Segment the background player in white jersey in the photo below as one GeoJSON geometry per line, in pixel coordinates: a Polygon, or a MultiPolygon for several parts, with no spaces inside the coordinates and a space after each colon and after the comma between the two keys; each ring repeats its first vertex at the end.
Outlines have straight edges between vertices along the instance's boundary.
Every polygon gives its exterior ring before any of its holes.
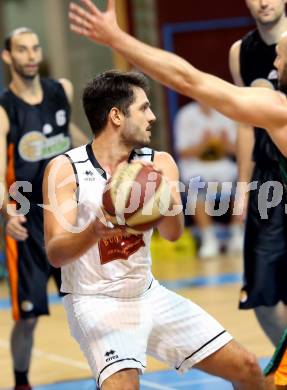
{"type": "MultiPolygon", "coordinates": [[[[108,71],[95,78],[85,88],[83,98],[84,108],[94,135],[92,144],[68,151],[66,155],[55,158],[46,169],[43,189],[45,205],[45,226],[46,248],[51,264],[62,269],[63,282],[62,291],[67,293],[64,302],[72,334],[79,343],[87,359],[99,386],[103,389],[139,389],[139,374],[144,371],[146,364],[146,353],[150,354],[182,372],[195,367],[233,382],[238,389],[265,389],[264,380],[254,357],[237,344],[218,322],[192,302],[162,287],[153,277],[151,271],[150,244],[151,230],[139,235],[129,235],[122,229],[105,226],[96,215],[100,207],[105,184],[120,162],[143,157],[151,161],[154,155],[153,164],[170,181],[178,181],[178,169],[171,156],[164,152],[153,152],[146,147],[150,141],[152,124],[155,120],[147,95],[147,85],[144,76],[135,72],[125,73],[108,71]],[[71,229],[82,228],[78,233],[67,230],[69,224],[71,229]],[[61,220],[60,216],[64,217],[65,226],[61,220]]],[[[158,226],[159,233],[165,238],[172,241],[177,239],[183,231],[183,216],[180,212],[173,216],[165,216],[158,226]]],[[[178,188],[173,185],[171,207],[181,206],[178,188]]]]}

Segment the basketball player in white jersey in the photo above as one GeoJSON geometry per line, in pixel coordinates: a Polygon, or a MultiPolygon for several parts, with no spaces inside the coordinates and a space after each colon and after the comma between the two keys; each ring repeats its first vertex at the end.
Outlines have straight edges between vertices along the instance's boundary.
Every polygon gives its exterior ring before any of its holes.
{"type": "MultiPolygon", "coordinates": [[[[168,153],[154,151],[148,148],[151,135],[151,127],[155,119],[146,94],[147,86],[144,76],[135,72],[125,73],[109,71],[100,75],[90,82],[84,90],[83,101],[85,111],[94,135],[94,141],[89,145],[74,149],[53,160],[46,170],[43,188],[45,205],[45,236],[48,258],[53,266],[62,268],[62,290],[65,294],[64,303],[72,335],[78,342],[85,355],[99,387],[105,390],[139,390],[139,375],[145,371],[147,353],[167,363],[181,373],[195,367],[231,381],[237,389],[265,389],[264,379],[254,357],[235,342],[227,331],[214,319],[192,302],[160,286],[151,273],[150,239],[152,230],[139,235],[129,235],[121,228],[104,224],[99,218],[103,192],[107,180],[122,161],[141,159],[154,164],[170,182],[177,182],[179,177],[176,164],[168,153]]],[[[164,216],[158,226],[158,231],[166,239],[172,241],[178,239],[183,230],[183,217],[180,211],[171,216],[164,216]]],[[[171,208],[181,206],[178,188],[173,185],[171,208]]]]}

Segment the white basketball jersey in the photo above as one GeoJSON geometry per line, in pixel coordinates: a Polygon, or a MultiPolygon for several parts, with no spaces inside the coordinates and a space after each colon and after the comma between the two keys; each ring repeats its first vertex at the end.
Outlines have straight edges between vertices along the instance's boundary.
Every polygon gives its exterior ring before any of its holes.
{"type": "MultiPolygon", "coordinates": [[[[62,267],[62,284],[61,291],[66,293],[87,294],[93,294],[123,298],[137,297],[144,293],[150,286],[152,282],[150,244],[152,229],[140,235],[128,235],[121,238],[113,238],[101,240],[75,261],[62,267]]],[[[70,150],[66,155],[72,164],[78,185],[78,206],[77,227],[83,227],[93,220],[102,204],[102,197],[106,182],[110,177],[100,166],[94,155],[91,144],[70,150]]],[[[148,148],[143,148],[132,151],[130,159],[143,159],[149,161],[153,161],[154,151],[148,148]]]]}

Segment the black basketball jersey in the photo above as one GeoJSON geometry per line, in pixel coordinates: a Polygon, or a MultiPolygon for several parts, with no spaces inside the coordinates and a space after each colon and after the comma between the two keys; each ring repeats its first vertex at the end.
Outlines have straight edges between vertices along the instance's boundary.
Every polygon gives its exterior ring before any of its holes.
{"type": "MultiPolygon", "coordinates": [[[[246,86],[260,86],[269,84],[270,88],[277,88],[277,72],[273,64],[276,57],[276,52],[275,50],[276,44],[268,45],[262,40],[257,30],[250,32],[242,39],[240,54],[240,71],[242,79],[246,86]]],[[[260,163],[266,163],[266,160],[273,161],[278,161],[281,157],[281,153],[271,139],[267,132],[261,129],[255,128],[255,143],[253,153],[253,161],[260,163]]]]}
{"type": "Polygon", "coordinates": [[[275,44],[267,45],[261,38],[257,30],[250,32],[242,39],[240,55],[240,68],[241,76],[246,86],[252,86],[256,80],[262,79],[269,80],[272,84],[276,86],[277,72],[274,66],[274,62],[276,57],[275,44]]]}
{"type": "Polygon", "coordinates": [[[45,168],[50,159],[66,151],[70,148],[71,141],[69,133],[70,110],[70,106],[63,88],[59,82],[51,79],[41,79],[41,83],[43,91],[43,99],[41,103],[34,105],[30,105],[17,96],[9,89],[3,92],[0,98],[0,105],[6,110],[10,123],[10,127],[7,139],[7,183],[8,189],[14,181],[29,181],[32,185],[32,193],[25,193],[25,196],[33,203],[42,203],[42,181],[45,168]]]}

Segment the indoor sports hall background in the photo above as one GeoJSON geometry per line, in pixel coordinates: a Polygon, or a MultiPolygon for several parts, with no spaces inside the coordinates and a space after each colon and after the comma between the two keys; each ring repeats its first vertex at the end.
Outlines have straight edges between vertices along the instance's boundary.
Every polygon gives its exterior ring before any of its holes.
{"type": "MultiPolygon", "coordinates": [[[[123,27],[145,42],[165,48],[193,61],[194,65],[231,81],[228,69],[228,51],[232,43],[254,25],[243,0],[200,1],[180,0],[176,2],[167,0],[117,0],[118,14],[123,27]]],[[[152,245],[155,276],[166,286],[195,301],[221,321],[234,336],[260,358],[263,365],[272,352],[272,347],[257,324],[251,311],[238,312],[237,308],[242,268],[242,258],[223,256],[205,261],[198,260],[196,256],[196,242],[187,228],[181,240],[173,245],[155,235],[152,245]]],[[[124,60],[105,48],[97,46],[69,32],[67,13],[69,0],[0,0],[0,44],[2,49],[5,34],[17,27],[24,26],[32,28],[39,34],[44,54],[43,74],[57,78],[66,77],[73,82],[75,90],[73,113],[74,121],[89,135],[88,125],[84,118],[80,100],[82,88],[89,79],[98,73],[111,68],[130,69],[124,60]]],[[[95,385],[90,379],[90,371],[78,347],[69,335],[66,320],[60,300],[56,297],[54,285],[50,285],[51,317],[42,317],[36,336],[34,357],[32,365],[31,381],[36,389],[55,390],[94,389],[95,385]]],[[[150,358],[147,371],[142,380],[142,389],[231,389],[230,385],[216,378],[200,373],[195,370],[184,376],[178,376],[175,372],[150,358]]],[[[158,119],[153,131],[153,148],[173,152],[173,121],[179,107],[186,103],[187,99],[152,82],[151,97],[153,109],[158,119]]],[[[9,334],[12,323],[7,282],[5,277],[4,248],[1,240],[0,271],[0,390],[12,388],[12,370],[9,352],[9,334]]],[[[0,63],[0,90],[10,81],[4,66],[0,63]]],[[[104,8],[105,0],[94,0],[96,4],[104,8]]]]}

